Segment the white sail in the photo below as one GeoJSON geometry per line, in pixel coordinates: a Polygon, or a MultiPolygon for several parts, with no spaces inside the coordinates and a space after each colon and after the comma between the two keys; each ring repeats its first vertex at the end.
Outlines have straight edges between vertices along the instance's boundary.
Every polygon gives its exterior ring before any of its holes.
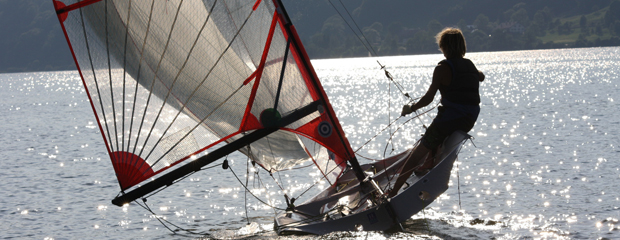
{"type": "Polygon", "coordinates": [[[122,189],[127,189],[189,159],[194,159],[205,155],[223,144],[233,142],[256,130],[268,127],[271,115],[283,116],[317,101],[322,101],[323,113],[315,111],[267,136],[237,148],[268,171],[277,171],[290,168],[307,161],[314,161],[326,176],[335,179],[342,169],[351,149],[343,136],[341,129],[303,50],[293,41],[298,41],[283,28],[287,20],[277,12],[273,1],[189,0],[161,1],[109,0],[87,2],[54,1],[90,98],[122,189]],[[329,134],[319,135],[319,124],[329,134]]]}
{"type": "Polygon", "coordinates": [[[424,177],[412,179],[410,187],[389,201],[381,197],[381,189],[387,189],[407,155],[404,153],[373,164],[359,165],[295,30],[278,0],[60,0],[55,0],[54,5],[88,95],[122,192],[111,202],[120,206],[168,185],[235,151],[240,151],[270,173],[309,163],[319,170],[318,181],[328,182],[330,186],[317,196],[295,207],[294,201],[304,193],[294,196],[285,195],[287,210],[277,215],[275,228],[280,232],[302,232],[322,234],[332,231],[357,229],[384,230],[410,217],[435,199],[446,189],[453,163],[466,134],[455,134],[441,153],[441,163],[424,177]],[[344,169],[353,169],[344,174],[344,169]]]}

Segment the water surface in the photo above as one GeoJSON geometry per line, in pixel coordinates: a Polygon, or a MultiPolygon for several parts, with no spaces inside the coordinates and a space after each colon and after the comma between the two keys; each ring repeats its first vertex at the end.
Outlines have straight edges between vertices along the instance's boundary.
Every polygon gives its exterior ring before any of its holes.
{"type": "MultiPolygon", "coordinates": [[[[482,112],[471,134],[474,138],[462,150],[451,180],[451,186],[442,197],[404,224],[405,232],[388,233],[374,232],[333,233],[323,238],[351,238],[532,239],[619,239],[620,197],[616,187],[620,184],[620,147],[620,87],[620,48],[603,48],[481,53],[466,54],[488,78],[481,84],[482,112]]],[[[180,231],[175,236],[148,211],[134,204],[120,208],[109,203],[119,189],[89,103],[77,71],[0,74],[0,137],[0,238],[73,239],[77,238],[112,239],[140,238],[151,239],[193,239],[201,236],[180,231]]],[[[382,132],[398,115],[403,104],[407,102],[398,89],[386,79],[376,60],[387,66],[393,76],[412,97],[421,97],[430,84],[432,69],[442,58],[436,55],[325,60],[312,61],[354,150],[373,137],[377,137],[358,151],[361,159],[377,159],[403,151],[417,140],[435,115],[436,109],[418,120],[401,119],[382,132]]],[[[276,237],[272,229],[274,211],[248,196],[231,173],[216,167],[198,173],[148,199],[147,205],[160,217],[180,227],[213,237],[246,237],[253,238],[276,237]]],[[[246,160],[240,153],[228,157],[235,168],[245,170],[246,160]]],[[[277,187],[267,187],[262,196],[273,196],[274,203],[282,203],[277,187]]],[[[306,236],[288,236],[287,238],[310,238],[306,236]]]]}

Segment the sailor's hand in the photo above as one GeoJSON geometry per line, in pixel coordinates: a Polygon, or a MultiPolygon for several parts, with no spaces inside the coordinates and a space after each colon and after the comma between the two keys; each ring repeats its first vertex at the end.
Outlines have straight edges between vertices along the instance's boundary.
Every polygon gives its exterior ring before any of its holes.
{"type": "Polygon", "coordinates": [[[412,106],[405,104],[402,109],[401,114],[401,116],[404,116],[409,114],[413,112],[412,106]]]}

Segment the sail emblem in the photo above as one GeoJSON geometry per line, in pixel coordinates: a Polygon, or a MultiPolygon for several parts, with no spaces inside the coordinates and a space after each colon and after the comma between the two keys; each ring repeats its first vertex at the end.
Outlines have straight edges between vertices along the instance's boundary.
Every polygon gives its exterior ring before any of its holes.
{"type": "Polygon", "coordinates": [[[332,133],[332,126],[329,122],[325,121],[323,121],[318,125],[317,129],[320,136],[326,138],[330,137],[332,133]]]}
{"type": "Polygon", "coordinates": [[[276,109],[272,108],[268,108],[268,109],[263,110],[260,115],[260,123],[261,123],[263,127],[274,127],[278,126],[279,122],[281,119],[281,115],[276,109]]]}

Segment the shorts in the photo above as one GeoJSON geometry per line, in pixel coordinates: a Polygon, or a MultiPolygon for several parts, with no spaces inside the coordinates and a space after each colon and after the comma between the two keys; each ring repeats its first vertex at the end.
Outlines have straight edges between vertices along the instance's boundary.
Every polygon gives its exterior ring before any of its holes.
{"type": "Polygon", "coordinates": [[[431,150],[435,149],[450,135],[457,130],[460,130],[465,132],[469,132],[473,127],[477,118],[467,117],[458,113],[455,114],[453,109],[440,106],[439,111],[436,117],[426,131],[422,138],[421,143],[426,147],[431,150]],[[461,117],[452,117],[456,115],[461,117]],[[446,119],[447,116],[450,119],[446,119]]]}

